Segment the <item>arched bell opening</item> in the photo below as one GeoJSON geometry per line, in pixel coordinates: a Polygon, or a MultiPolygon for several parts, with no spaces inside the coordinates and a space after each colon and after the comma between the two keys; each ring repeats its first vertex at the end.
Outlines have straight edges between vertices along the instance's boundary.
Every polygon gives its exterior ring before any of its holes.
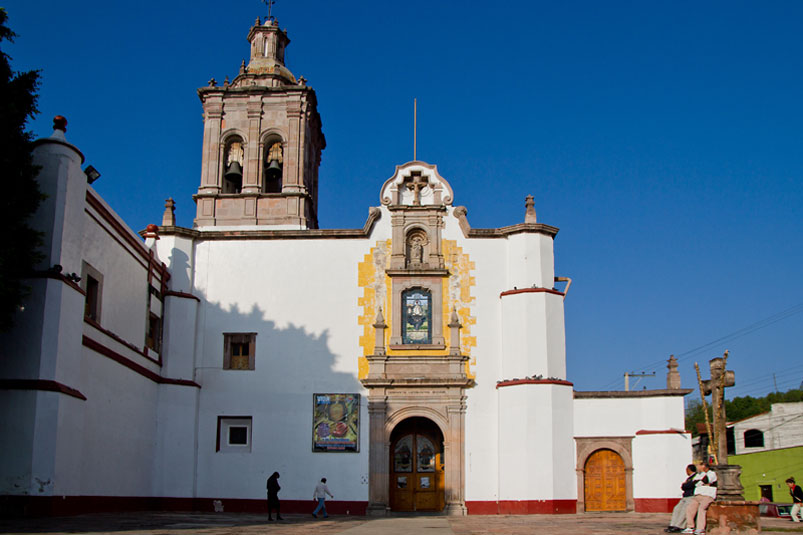
{"type": "Polygon", "coordinates": [[[238,193],[242,192],[244,160],[244,141],[238,136],[232,136],[226,140],[224,155],[222,193],[238,193]]]}
{"type": "Polygon", "coordinates": [[[390,444],[390,507],[392,511],[443,511],[445,504],[445,479],[444,438],[441,429],[431,420],[421,417],[412,417],[402,421],[392,430],[390,444]]]}
{"type": "Polygon", "coordinates": [[[281,193],[283,182],[283,166],[284,160],[282,139],[277,135],[269,135],[264,142],[263,172],[262,181],[262,191],[265,193],[281,193]]]}

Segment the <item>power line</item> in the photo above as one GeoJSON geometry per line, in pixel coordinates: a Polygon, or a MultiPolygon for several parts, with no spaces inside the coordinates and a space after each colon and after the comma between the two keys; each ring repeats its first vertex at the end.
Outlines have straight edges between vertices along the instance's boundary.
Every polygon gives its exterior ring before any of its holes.
{"type": "MultiPolygon", "coordinates": [[[[767,327],[803,312],[803,303],[799,303],[739,329],[707,343],[675,355],[678,361],[685,360],[696,354],[707,350],[719,344],[737,339],[767,327]]],[[[643,370],[655,370],[666,362],[664,360],[653,362],[641,367],[643,370]]],[[[606,384],[603,389],[609,388],[619,382],[619,378],[606,384]]]]}

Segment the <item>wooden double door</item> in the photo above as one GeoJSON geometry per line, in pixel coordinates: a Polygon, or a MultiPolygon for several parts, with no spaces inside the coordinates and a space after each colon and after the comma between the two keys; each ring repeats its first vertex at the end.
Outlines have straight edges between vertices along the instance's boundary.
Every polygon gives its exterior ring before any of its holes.
{"type": "Polygon", "coordinates": [[[586,462],[584,473],[585,511],[626,511],[626,488],[625,467],[622,459],[615,451],[604,449],[593,452],[586,462]]]}
{"type": "Polygon", "coordinates": [[[393,432],[391,437],[390,482],[390,492],[391,510],[396,511],[443,511],[445,502],[444,493],[444,469],[443,440],[441,432],[433,422],[424,418],[411,418],[400,423],[393,432]]]}

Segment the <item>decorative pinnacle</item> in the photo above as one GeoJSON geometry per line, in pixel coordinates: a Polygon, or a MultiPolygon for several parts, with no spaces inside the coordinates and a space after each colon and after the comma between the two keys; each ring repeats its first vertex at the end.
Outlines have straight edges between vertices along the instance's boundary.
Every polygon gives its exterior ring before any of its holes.
{"type": "Polygon", "coordinates": [[[385,321],[382,310],[382,307],[380,306],[377,311],[377,315],[375,321],[374,327],[386,327],[385,321]]]}
{"type": "Polygon", "coordinates": [[[175,202],[172,198],[168,198],[165,202],[165,209],[163,215],[162,226],[175,226],[175,202]]]}
{"type": "Polygon", "coordinates": [[[525,204],[526,208],[525,215],[525,223],[537,223],[536,212],[534,206],[534,198],[531,194],[526,197],[525,204]]]}
{"type": "Polygon", "coordinates": [[[455,307],[454,306],[450,317],[450,321],[448,325],[450,327],[458,327],[458,328],[462,326],[460,323],[458,314],[455,307]]]}

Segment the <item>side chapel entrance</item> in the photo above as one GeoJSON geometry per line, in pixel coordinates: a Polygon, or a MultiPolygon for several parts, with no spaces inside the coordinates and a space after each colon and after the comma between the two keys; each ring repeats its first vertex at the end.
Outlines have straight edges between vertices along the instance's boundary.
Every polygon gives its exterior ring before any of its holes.
{"type": "Polygon", "coordinates": [[[607,449],[600,449],[591,454],[585,464],[585,511],[626,511],[626,489],[625,466],[621,457],[614,451],[607,449]]]}
{"type": "Polygon", "coordinates": [[[445,504],[443,438],[441,431],[434,422],[425,418],[408,418],[396,426],[391,434],[390,485],[390,507],[392,511],[442,511],[445,504]]]}

